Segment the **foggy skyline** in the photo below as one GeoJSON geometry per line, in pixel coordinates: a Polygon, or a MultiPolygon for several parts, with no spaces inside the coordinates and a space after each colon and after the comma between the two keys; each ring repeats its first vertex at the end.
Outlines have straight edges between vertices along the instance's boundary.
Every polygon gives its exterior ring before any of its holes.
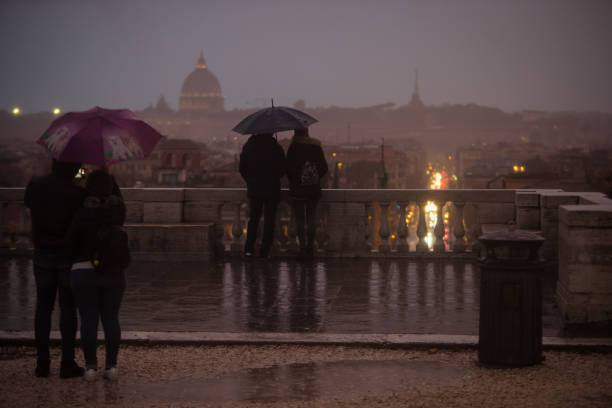
{"type": "Polygon", "coordinates": [[[113,108],[142,109],[163,95],[175,110],[183,80],[194,68],[201,49],[210,70],[219,78],[227,109],[267,105],[272,97],[277,105],[291,105],[298,99],[304,99],[308,107],[329,106],[357,107],[392,102],[402,106],[409,101],[414,85],[414,70],[418,68],[420,94],[426,105],[475,103],[514,112],[523,109],[597,111],[612,112],[612,1],[595,1],[367,1],[143,1],[5,1],[0,2],[0,48],[2,52],[0,83],[0,110],[20,106],[24,113],[47,111],[58,105],[63,111],[88,109],[95,105],[113,108]]]}

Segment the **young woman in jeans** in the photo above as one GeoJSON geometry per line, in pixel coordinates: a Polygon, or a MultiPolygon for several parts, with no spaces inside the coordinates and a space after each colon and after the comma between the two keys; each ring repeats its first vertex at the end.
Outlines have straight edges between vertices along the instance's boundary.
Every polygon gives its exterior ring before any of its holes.
{"type": "Polygon", "coordinates": [[[117,357],[121,335],[118,315],[125,287],[125,276],[123,268],[113,267],[97,272],[92,262],[92,254],[98,241],[98,232],[103,225],[123,225],[125,218],[125,207],[114,179],[111,175],[102,170],[95,170],[87,177],[86,188],[88,195],[83,204],[74,217],[68,235],[68,239],[72,247],[73,261],[71,279],[71,287],[81,320],[81,342],[86,364],[84,376],[85,380],[94,380],[97,375],[97,331],[99,318],[101,319],[104,331],[106,356],[104,378],[113,379],[117,378],[117,357]]]}

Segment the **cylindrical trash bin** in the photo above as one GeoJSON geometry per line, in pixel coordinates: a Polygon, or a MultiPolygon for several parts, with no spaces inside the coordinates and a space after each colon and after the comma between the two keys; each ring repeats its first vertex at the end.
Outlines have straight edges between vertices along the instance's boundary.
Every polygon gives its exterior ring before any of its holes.
{"type": "Polygon", "coordinates": [[[478,237],[486,250],[486,256],[478,262],[481,274],[478,360],[481,364],[495,366],[525,366],[542,362],[542,298],[541,277],[543,270],[543,264],[538,257],[538,250],[544,241],[542,237],[534,233],[521,230],[495,232],[478,237]]]}

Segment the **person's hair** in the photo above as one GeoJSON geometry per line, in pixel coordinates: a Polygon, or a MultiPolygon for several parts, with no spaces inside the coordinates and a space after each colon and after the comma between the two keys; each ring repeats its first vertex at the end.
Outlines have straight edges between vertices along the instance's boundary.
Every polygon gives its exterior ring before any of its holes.
{"type": "Polygon", "coordinates": [[[294,136],[301,137],[306,137],[309,135],[308,128],[303,128],[299,129],[295,129],[294,132],[294,136]]]}
{"type": "Polygon", "coordinates": [[[70,180],[74,178],[78,171],[81,167],[81,163],[59,161],[55,159],[52,159],[52,173],[58,177],[63,179],[70,180]]]}
{"type": "Polygon", "coordinates": [[[87,176],[86,187],[87,191],[92,195],[99,197],[104,197],[112,194],[114,185],[114,181],[112,176],[106,172],[98,169],[93,171],[87,176]]]}

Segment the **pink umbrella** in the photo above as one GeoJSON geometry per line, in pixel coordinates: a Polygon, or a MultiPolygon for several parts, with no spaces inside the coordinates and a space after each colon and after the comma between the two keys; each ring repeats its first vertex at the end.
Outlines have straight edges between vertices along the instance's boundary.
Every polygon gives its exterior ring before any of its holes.
{"type": "Polygon", "coordinates": [[[147,157],[152,151],[162,135],[143,121],[136,119],[134,114],[130,110],[124,109],[113,110],[96,107],[90,110],[79,112],[70,112],[55,120],[36,142],[49,149],[54,158],[60,161],[76,162],[105,166],[121,161],[147,157]]]}

